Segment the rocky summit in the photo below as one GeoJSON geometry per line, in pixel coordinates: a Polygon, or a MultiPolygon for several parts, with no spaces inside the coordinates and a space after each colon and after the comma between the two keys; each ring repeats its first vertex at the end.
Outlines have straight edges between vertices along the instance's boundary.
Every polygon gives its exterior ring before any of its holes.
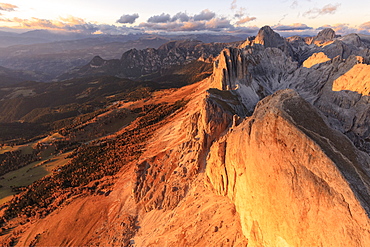
{"type": "Polygon", "coordinates": [[[2,207],[2,232],[0,238],[2,245],[33,246],[256,246],[284,247],[307,246],[370,246],[370,106],[369,89],[370,37],[362,35],[337,36],[333,30],[325,29],[315,37],[307,38],[296,37],[284,38],[267,26],[261,29],[257,36],[228,46],[224,44],[206,44],[196,41],[171,42],[156,49],[132,50],[124,54],[120,60],[107,61],[97,57],[77,73],[91,71],[110,71],[114,73],[142,70],[146,73],[152,72],[163,65],[169,66],[173,63],[183,66],[190,61],[202,59],[213,63],[213,73],[199,82],[182,87],[155,91],[148,97],[135,100],[115,102],[114,106],[78,128],[88,133],[87,125],[100,122],[106,115],[132,112],[132,119],[115,132],[88,142],[74,151],[68,163],[52,174],[29,186],[2,207]],[[35,201],[33,194],[44,200],[35,201]]]}

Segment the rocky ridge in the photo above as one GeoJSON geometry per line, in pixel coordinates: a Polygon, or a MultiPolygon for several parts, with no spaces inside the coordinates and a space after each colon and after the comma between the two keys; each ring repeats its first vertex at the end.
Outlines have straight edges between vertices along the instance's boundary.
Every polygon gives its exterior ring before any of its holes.
{"type": "MultiPolygon", "coordinates": [[[[368,111],[369,107],[367,103],[369,99],[364,85],[364,95],[349,91],[343,91],[337,92],[333,91],[333,82],[347,77],[346,73],[354,67],[358,68],[362,62],[364,67],[370,58],[367,46],[356,48],[363,56],[352,55],[343,57],[342,49],[337,49],[337,39],[331,44],[324,47],[328,49],[321,51],[326,57],[333,57],[330,53],[337,52],[337,56],[325,62],[318,63],[309,69],[300,65],[299,61],[293,60],[296,55],[290,56],[278,48],[253,45],[242,48],[226,48],[215,63],[213,78],[214,86],[220,89],[235,89],[243,102],[251,113],[259,100],[279,90],[290,88],[295,90],[306,100],[320,109],[326,116],[331,126],[345,134],[362,150],[370,152],[368,139],[369,135],[369,118],[368,111]]],[[[366,80],[361,80],[366,76],[364,71],[363,77],[354,78],[353,83],[365,85],[366,80]]]]}
{"type": "MultiPolygon", "coordinates": [[[[370,245],[370,215],[369,97],[352,91],[333,92],[333,83],[359,64],[369,62],[368,49],[365,44],[343,56],[343,49],[338,49],[338,44],[351,48],[329,30],[321,33],[319,39],[329,43],[324,46],[303,43],[298,39],[294,39],[295,44],[280,37],[268,27],[264,27],[255,43],[252,37],[243,46],[225,48],[214,62],[214,71],[211,77],[195,84],[171,91],[164,92],[151,98],[121,105],[129,109],[159,101],[172,102],[182,99],[187,102],[186,106],[170,115],[168,119],[158,125],[140,157],[126,165],[117,176],[111,193],[107,195],[93,195],[77,198],[46,217],[26,224],[17,238],[18,245],[82,245],[199,246],[365,246],[370,245]],[[330,60],[316,64],[309,68],[302,66],[302,57],[322,51],[330,60]],[[359,59],[357,51],[364,55],[359,59]],[[300,47],[293,46],[301,43],[300,47]]],[[[94,65],[104,64],[104,60],[96,59],[94,65]]]]}
{"type": "Polygon", "coordinates": [[[142,50],[132,49],[124,53],[120,59],[104,60],[100,57],[96,57],[88,64],[81,68],[77,68],[66,74],[61,76],[60,79],[64,79],[72,77],[79,77],[89,75],[111,75],[124,78],[136,78],[168,69],[172,66],[179,65],[184,65],[197,60],[210,63],[226,46],[236,46],[241,42],[229,43],[204,43],[200,41],[192,40],[181,40],[179,41],[171,41],[161,45],[158,49],[150,48],[144,49],[142,50]]]}

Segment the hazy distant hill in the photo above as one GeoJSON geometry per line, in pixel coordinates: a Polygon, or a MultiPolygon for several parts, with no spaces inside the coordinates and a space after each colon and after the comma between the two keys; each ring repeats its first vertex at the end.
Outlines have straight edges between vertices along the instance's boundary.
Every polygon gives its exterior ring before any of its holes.
{"type": "Polygon", "coordinates": [[[227,35],[211,35],[205,34],[193,35],[167,36],[140,34],[120,35],[111,35],[79,36],[56,34],[41,30],[18,34],[11,34],[12,39],[29,39],[35,44],[14,46],[16,44],[23,44],[20,42],[12,42],[13,46],[1,48],[0,49],[0,66],[12,69],[33,71],[43,75],[42,81],[47,81],[52,80],[76,67],[80,67],[86,64],[96,56],[99,56],[105,59],[109,59],[120,58],[123,53],[131,49],[157,48],[161,45],[171,40],[178,39],[190,39],[199,40],[205,42],[223,42],[225,43],[238,41],[243,39],[243,37],[227,35]],[[54,42],[50,42],[50,40],[59,40],[54,42]],[[33,42],[32,39],[40,39],[33,42]]]}
{"type": "Polygon", "coordinates": [[[173,66],[179,66],[188,64],[194,61],[201,61],[211,63],[216,56],[226,47],[235,47],[241,44],[241,42],[223,43],[206,43],[196,40],[178,40],[168,42],[162,45],[157,49],[153,48],[141,49],[132,49],[123,53],[120,59],[105,60],[99,56],[94,57],[89,63],[84,66],[75,69],[65,74],[61,75],[58,79],[67,79],[92,75],[105,75],[116,76],[124,78],[138,78],[152,74],[159,76],[167,73],[166,70],[173,66]]]}
{"type": "Polygon", "coordinates": [[[77,33],[57,32],[53,32],[45,30],[33,30],[35,31],[30,31],[22,33],[6,32],[0,30],[0,47],[5,47],[17,45],[27,45],[41,43],[45,43],[66,40],[73,40],[86,38],[88,36],[81,34],[77,33]]]}
{"type": "Polygon", "coordinates": [[[34,71],[14,70],[6,68],[0,66],[0,87],[11,85],[24,81],[33,80],[38,80],[43,78],[43,74],[32,72],[34,71]]]}

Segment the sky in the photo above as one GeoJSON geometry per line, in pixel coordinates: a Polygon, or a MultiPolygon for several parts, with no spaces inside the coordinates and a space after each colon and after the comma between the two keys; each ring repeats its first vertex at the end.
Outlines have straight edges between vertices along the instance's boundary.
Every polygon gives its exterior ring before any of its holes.
{"type": "Polygon", "coordinates": [[[92,34],[106,34],[149,33],[178,33],[201,32],[225,34],[246,34],[255,35],[262,26],[268,25],[285,37],[297,34],[304,35],[316,35],[318,31],[328,27],[333,28],[337,34],[361,33],[370,35],[370,0],[344,0],[340,1],[332,0],[278,0],[274,1],[268,0],[180,0],[139,0],[133,1],[119,0],[10,0],[6,2],[0,2],[0,28],[18,32],[27,30],[44,29],[92,34]]]}

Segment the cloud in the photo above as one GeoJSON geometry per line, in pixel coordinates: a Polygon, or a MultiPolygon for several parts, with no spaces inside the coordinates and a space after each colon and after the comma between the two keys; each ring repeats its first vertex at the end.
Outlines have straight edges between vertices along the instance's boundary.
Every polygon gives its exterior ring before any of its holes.
{"type": "Polygon", "coordinates": [[[239,26],[249,22],[253,21],[257,19],[256,17],[250,17],[247,12],[246,8],[242,7],[238,7],[237,4],[237,0],[234,0],[231,4],[231,5],[230,9],[232,10],[234,14],[234,19],[235,17],[237,21],[234,23],[239,26]]]}
{"type": "Polygon", "coordinates": [[[150,23],[148,22],[139,24],[139,27],[148,30],[148,29],[154,31],[156,30],[172,32],[193,31],[219,31],[227,29],[231,29],[235,27],[229,22],[231,21],[224,18],[214,18],[208,21],[195,21],[192,19],[186,22],[178,22],[156,23],[150,23]]]}
{"type": "Polygon", "coordinates": [[[147,21],[147,22],[152,23],[165,23],[170,21],[171,19],[170,15],[168,14],[162,13],[161,15],[157,15],[150,17],[147,21]]]}
{"type": "Polygon", "coordinates": [[[248,17],[243,18],[236,22],[237,25],[241,25],[251,21],[253,21],[257,19],[256,17],[252,17],[246,16],[248,17]]]}
{"type": "Polygon", "coordinates": [[[140,23],[138,27],[142,29],[143,31],[148,30],[156,30],[165,31],[178,30],[181,25],[181,24],[175,22],[165,23],[160,23],[142,22],[144,23],[140,23]]]}
{"type": "Polygon", "coordinates": [[[336,5],[329,4],[320,9],[318,8],[314,8],[307,11],[303,13],[303,16],[307,17],[311,19],[313,19],[323,15],[330,14],[335,14],[340,5],[341,4],[334,4],[336,5]]]}
{"type": "Polygon", "coordinates": [[[293,9],[297,8],[298,6],[298,1],[296,0],[294,1],[293,1],[290,7],[293,9]]]}
{"type": "Polygon", "coordinates": [[[236,5],[237,0],[233,0],[233,2],[231,4],[230,8],[231,10],[235,10],[237,7],[237,3],[236,5]]]}
{"type": "Polygon", "coordinates": [[[365,30],[370,31],[370,21],[364,23],[359,26],[360,30],[365,30]]]}
{"type": "Polygon", "coordinates": [[[236,27],[227,31],[226,32],[230,34],[243,34],[256,35],[260,28],[261,27],[253,26],[246,27],[238,26],[240,27],[236,27]]]}
{"type": "Polygon", "coordinates": [[[336,34],[342,35],[346,35],[352,33],[358,33],[362,30],[357,29],[353,27],[350,27],[349,24],[343,23],[337,23],[339,24],[331,25],[326,25],[322,26],[317,29],[318,31],[322,30],[326,28],[330,28],[334,30],[336,34]]]}
{"type": "Polygon", "coordinates": [[[278,31],[290,31],[305,30],[309,30],[313,29],[313,28],[306,25],[306,24],[299,23],[295,23],[291,25],[278,25],[272,26],[272,29],[278,31]]]}
{"type": "Polygon", "coordinates": [[[139,16],[136,12],[135,14],[129,15],[130,14],[123,15],[115,22],[117,23],[126,23],[133,24],[139,16]]]}
{"type": "Polygon", "coordinates": [[[189,21],[190,17],[185,13],[180,12],[178,13],[171,18],[172,23],[173,22],[178,20],[182,22],[186,22],[189,21]]]}
{"type": "Polygon", "coordinates": [[[10,19],[0,18],[0,21],[12,23],[19,25],[12,28],[27,29],[42,29],[59,31],[74,32],[88,34],[97,34],[101,33],[110,34],[122,34],[126,33],[141,32],[140,30],[136,28],[118,27],[114,25],[98,24],[87,22],[80,18],[71,16],[64,18],[60,18],[56,20],[41,19],[37,18],[24,19],[18,18],[14,18],[10,19]]]}
{"type": "Polygon", "coordinates": [[[236,11],[234,15],[234,17],[239,18],[243,18],[246,14],[247,16],[247,13],[246,8],[242,7],[241,7],[237,10],[236,11]]]}
{"type": "Polygon", "coordinates": [[[11,11],[15,11],[16,8],[19,8],[17,6],[12,4],[6,3],[0,3],[0,11],[6,11],[10,12],[11,11]]]}
{"type": "Polygon", "coordinates": [[[230,28],[234,27],[230,24],[230,21],[224,18],[214,18],[205,23],[206,28],[212,30],[216,30],[230,28]]]}
{"type": "Polygon", "coordinates": [[[170,30],[173,31],[199,31],[206,30],[206,27],[204,22],[186,22],[182,24],[184,25],[179,26],[177,29],[170,30]]]}
{"type": "Polygon", "coordinates": [[[193,18],[194,20],[195,21],[199,21],[206,20],[206,21],[210,20],[216,16],[217,15],[213,12],[207,9],[203,10],[200,14],[196,15],[195,14],[193,18]]]}
{"type": "Polygon", "coordinates": [[[158,31],[179,32],[202,31],[222,31],[235,28],[231,23],[229,19],[216,17],[215,13],[207,9],[205,9],[198,14],[191,16],[184,12],[180,12],[171,17],[169,14],[161,13],[163,14],[150,17],[147,22],[140,23],[138,27],[144,30],[149,30],[152,32],[158,30],[158,31]]]}

